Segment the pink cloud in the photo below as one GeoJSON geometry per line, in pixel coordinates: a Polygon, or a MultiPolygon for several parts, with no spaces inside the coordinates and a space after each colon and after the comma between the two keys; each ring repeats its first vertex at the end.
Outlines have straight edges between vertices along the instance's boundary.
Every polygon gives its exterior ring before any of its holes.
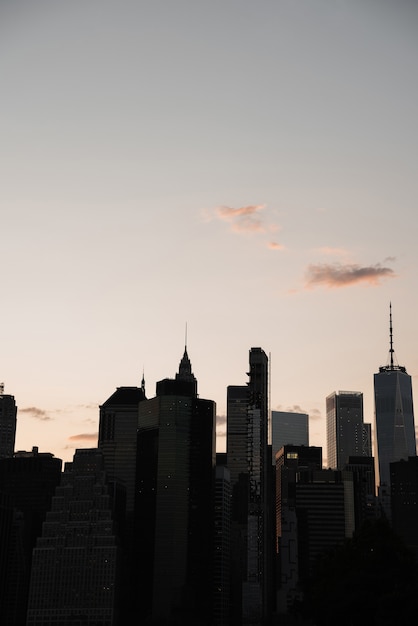
{"type": "Polygon", "coordinates": [[[68,439],[71,441],[93,441],[91,440],[97,441],[98,437],[98,433],[94,433],[83,433],[71,436],[68,439]]]}
{"type": "Polygon", "coordinates": [[[283,245],[276,242],[270,241],[267,245],[270,249],[277,250],[283,250],[284,248],[284,246],[283,245]]]}
{"type": "Polygon", "coordinates": [[[337,288],[350,286],[363,283],[373,286],[379,285],[382,280],[386,278],[393,278],[397,276],[392,269],[388,267],[383,267],[379,264],[372,266],[362,266],[355,264],[348,264],[344,265],[337,263],[333,264],[324,264],[310,265],[307,270],[306,275],[306,288],[313,288],[319,286],[324,286],[328,288],[337,288]]]}
{"type": "Polygon", "coordinates": [[[236,208],[225,206],[217,207],[216,212],[219,218],[230,222],[233,231],[238,232],[264,232],[265,230],[261,219],[258,214],[261,210],[265,208],[265,205],[250,205],[242,207],[236,208]]]}

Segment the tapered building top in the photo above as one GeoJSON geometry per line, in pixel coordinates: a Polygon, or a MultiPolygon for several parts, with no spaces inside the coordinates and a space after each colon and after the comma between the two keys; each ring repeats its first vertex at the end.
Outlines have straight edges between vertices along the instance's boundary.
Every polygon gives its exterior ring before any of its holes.
{"type": "Polygon", "coordinates": [[[197,380],[193,374],[190,360],[187,351],[187,346],[185,346],[184,353],[179,365],[179,370],[174,379],[167,379],[157,382],[157,396],[162,395],[181,395],[193,397],[197,397],[197,380]]]}
{"type": "Polygon", "coordinates": [[[179,370],[176,376],[176,380],[180,380],[197,381],[192,371],[191,362],[188,356],[187,350],[187,346],[185,346],[184,353],[179,365],[179,370]]]}

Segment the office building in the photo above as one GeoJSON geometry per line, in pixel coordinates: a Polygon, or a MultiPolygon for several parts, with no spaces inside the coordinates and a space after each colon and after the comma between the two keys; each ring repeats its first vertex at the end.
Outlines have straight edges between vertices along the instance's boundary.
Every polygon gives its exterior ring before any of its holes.
{"type": "Polygon", "coordinates": [[[124,523],[118,527],[118,532],[121,549],[121,559],[123,563],[123,577],[121,606],[122,612],[121,619],[127,621],[135,609],[137,598],[138,556],[135,551],[135,538],[134,520],[138,417],[139,404],[146,399],[144,377],[140,386],[123,386],[117,387],[114,393],[100,406],[99,421],[98,447],[103,454],[104,464],[107,480],[125,492],[125,516],[124,523]]]}
{"type": "Polygon", "coordinates": [[[355,516],[355,528],[358,529],[366,521],[376,519],[377,515],[376,487],[375,474],[375,460],[373,456],[350,456],[344,470],[351,472],[353,476],[355,516]]]}
{"type": "Polygon", "coordinates": [[[376,455],[377,455],[380,492],[390,492],[390,464],[416,455],[416,441],[411,377],[407,372],[405,367],[397,364],[393,344],[392,309],[390,305],[390,338],[389,363],[379,368],[379,372],[374,375],[376,455]]]}
{"type": "Polygon", "coordinates": [[[42,525],[50,508],[52,497],[61,478],[62,461],[49,453],[40,453],[35,446],[31,452],[23,451],[16,452],[13,457],[0,459],[0,493],[3,497],[4,508],[0,506],[0,525],[3,529],[0,541],[0,613],[2,623],[17,626],[25,626],[28,594],[33,549],[42,531],[42,525]]]}
{"type": "Polygon", "coordinates": [[[71,624],[85,624],[107,626],[118,625],[117,601],[119,588],[119,566],[117,541],[114,528],[114,512],[117,507],[117,495],[106,481],[102,453],[96,449],[76,450],[72,463],[66,463],[60,486],[56,488],[51,507],[44,522],[42,536],[38,539],[33,555],[27,619],[27,626],[67,626],[71,624]]]}
{"type": "Polygon", "coordinates": [[[306,413],[294,412],[272,411],[271,416],[272,442],[272,461],[275,466],[276,453],[284,446],[288,444],[298,446],[309,446],[309,417],[306,413]]]}
{"type": "Polygon", "coordinates": [[[4,385],[2,382],[0,385],[0,459],[5,458],[9,458],[13,456],[15,443],[17,415],[17,408],[14,396],[10,395],[4,394],[4,385]]]}
{"type": "Polygon", "coordinates": [[[298,530],[299,568],[299,578],[301,582],[310,577],[320,556],[339,545],[343,544],[345,540],[352,537],[355,529],[354,490],[352,473],[347,471],[323,470],[313,472],[301,472],[296,487],[296,506],[298,530]]]}
{"type": "Polygon", "coordinates": [[[326,399],[327,441],[327,459],[328,467],[335,469],[343,469],[348,462],[349,456],[371,456],[370,437],[370,425],[363,424],[363,396],[362,392],[344,391],[331,393],[326,399]]]}
{"type": "Polygon", "coordinates": [[[231,474],[232,499],[231,562],[233,584],[231,591],[232,624],[256,624],[267,618],[270,608],[272,569],[272,519],[270,487],[271,483],[271,454],[268,444],[268,359],[262,348],[250,348],[249,357],[249,380],[247,386],[228,386],[227,391],[227,464],[231,474]]]}
{"type": "Polygon", "coordinates": [[[310,475],[322,469],[322,447],[307,446],[285,445],[276,453],[276,491],[275,495],[276,505],[276,550],[278,557],[277,596],[277,613],[286,613],[296,599],[300,598],[299,579],[299,549],[298,524],[296,504],[296,487],[301,472],[306,472],[310,475]]]}
{"type": "Polygon", "coordinates": [[[222,455],[218,453],[216,457],[217,460],[215,478],[214,515],[214,555],[213,578],[214,599],[213,614],[213,622],[214,626],[229,626],[230,602],[230,576],[231,572],[230,568],[231,548],[231,492],[230,473],[228,469],[221,459],[222,455]]]}
{"type": "Polygon", "coordinates": [[[418,457],[414,456],[404,460],[394,462],[390,464],[391,507],[391,519],[392,527],[396,534],[401,537],[406,546],[414,552],[416,558],[418,558],[418,457]]]}
{"type": "Polygon", "coordinates": [[[114,393],[100,406],[98,446],[103,455],[108,480],[120,482],[126,489],[126,506],[128,518],[132,518],[134,509],[135,492],[136,441],[138,425],[138,408],[140,403],[146,399],[144,379],[141,387],[118,387],[114,393]]]}
{"type": "Polygon", "coordinates": [[[196,379],[185,347],[176,378],[158,381],[156,388],[156,396],[139,404],[136,519],[135,523],[140,571],[138,592],[141,596],[139,609],[142,619],[163,620],[179,620],[184,624],[211,623],[213,608],[213,576],[214,496],[213,492],[216,459],[215,442],[215,402],[198,397],[196,379]]]}

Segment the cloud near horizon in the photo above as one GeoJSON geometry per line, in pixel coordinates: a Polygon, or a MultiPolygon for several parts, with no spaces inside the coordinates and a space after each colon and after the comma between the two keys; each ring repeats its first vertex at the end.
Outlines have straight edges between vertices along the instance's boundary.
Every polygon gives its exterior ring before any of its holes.
{"type": "Polygon", "coordinates": [[[361,266],[357,264],[345,264],[335,263],[333,264],[313,264],[308,267],[306,274],[306,279],[305,288],[310,289],[320,286],[324,286],[331,289],[351,286],[356,284],[365,283],[372,286],[378,286],[383,279],[396,277],[394,270],[388,267],[383,267],[379,263],[372,266],[361,266]]]}
{"type": "Polygon", "coordinates": [[[20,409],[21,408],[18,409],[19,413],[28,413],[30,416],[42,421],[48,421],[54,419],[49,416],[46,411],[36,407],[27,407],[20,409]]]}
{"type": "Polygon", "coordinates": [[[98,433],[94,433],[83,433],[75,435],[69,437],[67,438],[71,441],[93,441],[91,440],[97,441],[98,437],[98,433]]]}

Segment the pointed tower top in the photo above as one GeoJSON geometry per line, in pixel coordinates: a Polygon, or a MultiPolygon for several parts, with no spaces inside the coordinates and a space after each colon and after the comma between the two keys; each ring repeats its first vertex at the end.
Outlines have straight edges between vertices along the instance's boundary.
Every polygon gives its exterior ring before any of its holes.
{"type": "Polygon", "coordinates": [[[191,363],[187,352],[187,348],[185,345],[184,353],[179,366],[179,371],[176,375],[176,379],[187,380],[191,380],[195,381],[196,380],[192,372],[191,363]]]}
{"type": "Polygon", "coordinates": [[[393,337],[392,314],[392,306],[390,301],[389,312],[389,337],[390,341],[389,354],[388,360],[389,362],[386,366],[378,368],[380,372],[393,371],[400,371],[406,373],[406,368],[398,365],[396,358],[395,351],[393,347],[393,337]]]}
{"type": "Polygon", "coordinates": [[[144,396],[145,397],[146,397],[145,390],[145,382],[144,373],[144,369],[143,367],[143,371],[141,383],[141,388],[143,392],[144,396]]]}
{"type": "Polygon", "coordinates": [[[390,358],[390,368],[393,369],[394,363],[394,358],[393,339],[392,318],[392,306],[390,301],[390,348],[389,352],[390,358]]]}

